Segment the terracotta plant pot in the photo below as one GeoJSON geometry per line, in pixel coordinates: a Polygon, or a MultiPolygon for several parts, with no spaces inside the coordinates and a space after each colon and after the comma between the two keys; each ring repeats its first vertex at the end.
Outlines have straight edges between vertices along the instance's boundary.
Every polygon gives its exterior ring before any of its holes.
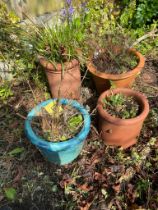
{"type": "Polygon", "coordinates": [[[140,93],[130,89],[124,88],[116,88],[118,89],[113,89],[103,92],[100,96],[98,100],[97,108],[99,116],[99,131],[102,139],[104,140],[105,144],[110,145],[122,146],[123,148],[127,148],[131,146],[136,143],[140,133],[143,123],[149,112],[149,106],[148,101],[144,95],[140,93]],[[104,109],[103,108],[103,99],[111,95],[112,94],[118,94],[116,93],[121,93],[127,96],[132,96],[138,103],[140,107],[140,113],[137,117],[130,119],[122,119],[112,116],[104,109]]]}
{"type": "Polygon", "coordinates": [[[71,62],[67,62],[62,65],[63,64],[58,64],[54,65],[46,60],[44,57],[40,57],[39,60],[40,64],[44,67],[46,73],[50,88],[51,92],[53,98],[63,98],[74,99],[78,99],[80,98],[81,78],[80,67],[79,62],[75,59],[74,58],[71,62]]]}
{"type": "Polygon", "coordinates": [[[119,74],[109,74],[98,71],[94,65],[92,61],[90,61],[87,65],[88,70],[90,71],[93,76],[94,84],[95,82],[96,88],[98,93],[102,93],[103,91],[108,90],[111,86],[111,82],[117,89],[118,87],[125,88],[129,88],[133,83],[136,77],[140,72],[143,68],[145,64],[145,59],[142,54],[137,51],[134,49],[130,49],[129,51],[137,56],[138,60],[138,64],[134,69],[129,71],[125,73],[119,74]]]}

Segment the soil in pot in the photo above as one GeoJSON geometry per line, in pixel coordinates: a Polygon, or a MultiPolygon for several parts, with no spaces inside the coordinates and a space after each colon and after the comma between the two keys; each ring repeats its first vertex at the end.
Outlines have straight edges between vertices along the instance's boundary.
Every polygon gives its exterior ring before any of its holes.
{"type": "Polygon", "coordinates": [[[133,69],[137,66],[138,60],[137,56],[128,50],[121,49],[117,50],[109,50],[107,49],[103,52],[99,53],[99,54],[94,56],[92,60],[97,70],[97,71],[109,74],[120,74],[125,73],[133,69]]]}
{"type": "Polygon", "coordinates": [[[138,103],[134,99],[134,98],[130,96],[126,96],[120,93],[109,96],[109,97],[103,99],[104,110],[105,108],[106,110],[111,116],[123,119],[130,119],[135,117],[139,115],[140,112],[138,103]]]}
{"type": "Polygon", "coordinates": [[[59,102],[52,102],[52,103],[41,109],[41,110],[38,114],[38,116],[34,117],[32,121],[32,127],[36,134],[41,137],[47,141],[54,142],[58,142],[65,141],[74,137],[81,129],[83,125],[83,119],[81,113],[70,105],[66,105],[56,104],[59,102]]]}
{"type": "Polygon", "coordinates": [[[144,95],[140,93],[130,89],[122,88],[116,88],[118,89],[113,89],[103,92],[100,96],[98,100],[97,108],[99,116],[99,130],[101,138],[104,140],[105,144],[109,145],[122,146],[123,148],[127,148],[131,146],[136,143],[141,131],[143,123],[147,116],[149,112],[149,105],[147,100],[144,95]]]}
{"type": "Polygon", "coordinates": [[[93,79],[98,93],[102,93],[103,91],[107,90],[112,86],[116,88],[130,88],[135,80],[135,79],[144,67],[145,61],[144,57],[139,52],[134,49],[127,49],[117,50],[117,47],[116,49],[116,53],[115,51],[105,50],[95,54],[90,62],[87,63],[87,67],[93,76],[93,79]]]}

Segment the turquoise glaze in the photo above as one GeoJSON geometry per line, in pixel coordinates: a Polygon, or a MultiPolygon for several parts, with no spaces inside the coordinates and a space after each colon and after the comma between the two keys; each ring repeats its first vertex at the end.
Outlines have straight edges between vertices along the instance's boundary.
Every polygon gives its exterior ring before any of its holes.
{"type": "Polygon", "coordinates": [[[25,122],[25,133],[27,137],[41,152],[46,159],[56,164],[62,165],[67,164],[73,161],[79,154],[83,146],[85,140],[90,130],[90,122],[91,122],[89,113],[85,110],[83,106],[80,105],[77,101],[65,99],[60,99],[60,103],[64,105],[68,104],[80,111],[82,115],[84,120],[84,124],[80,132],[73,138],[63,142],[49,142],[36,135],[33,130],[31,126],[31,122],[32,120],[40,110],[40,109],[56,99],[52,99],[45,101],[36,106],[35,108],[30,111],[25,122]]]}

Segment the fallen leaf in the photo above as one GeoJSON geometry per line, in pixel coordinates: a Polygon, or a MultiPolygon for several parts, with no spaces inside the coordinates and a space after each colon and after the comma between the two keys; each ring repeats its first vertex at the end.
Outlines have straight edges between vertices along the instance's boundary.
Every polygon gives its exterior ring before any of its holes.
{"type": "Polygon", "coordinates": [[[61,188],[63,188],[64,189],[67,185],[72,184],[74,184],[75,181],[73,179],[69,178],[70,179],[62,180],[61,180],[59,184],[61,188]]]}
{"type": "Polygon", "coordinates": [[[88,184],[86,183],[77,187],[79,188],[77,189],[83,190],[81,191],[86,191],[87,192],[93,189],[93,186],[88,186],[88,184]]]}
{"type": "Polygon", "coordinates": [[[132,184],[128,184],[127,186],[127,190],[126,194],[128,198],[131,202],[132,203],[134,203],[136,196],[136,194],[134,190],[134,186],[132,184]]]}
{"type": "Polygon", "coordinates": [[[80,210],[89,210],[90,206],[91,206],[92,202],[91,203],[87,203],[84,207],[80,207],[80,210]]]}
{"type": "Polygon", "coordinates": [[[129,208],[129,210],[147,210],[143,208],[142,207],[137,205],[138,204],[132,204],[129,208]]]}
{"type": "Polygon", "coordinates": [[[23,175],[23,172],[21,167],[19,167],[18,170],[17,174],[13,180],[13,183],[17,183],[20,182],[23,175]]]}
{"type": "Polygon", "coordinates": [[[119,193],[121,189],[121,188],[120,184],[119,184],[112,186],[112,187],[116,193],[119,193]]]}
{"type": "Polygon", "coordinates": [[[91,159],[91,164],[92,166],[100,162],[101,160],[101,155],[102,157],[101,153],[102,154],[101,152],[97,153],[94,153],[94,154],[91,159]]]}
{"type": "Polygon", "coordinates": [[[101,180],[102,178],[102,174],[101,174],[97,172],[95,172],[94,175],[94,179],[97,180],[101,180]]]}

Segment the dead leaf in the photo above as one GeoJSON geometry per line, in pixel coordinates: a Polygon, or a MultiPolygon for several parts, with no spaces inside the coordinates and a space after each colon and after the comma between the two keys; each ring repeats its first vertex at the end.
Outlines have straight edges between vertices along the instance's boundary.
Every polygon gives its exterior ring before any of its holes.
{"type": "Polygon", "coordinates": [[[75,182],[71,179],[67,180],[61,180],[59,183],[60,186],[63,190],[67,185],[72,184],[75,182]]]}
{"type": "Polygon", "coordinates": [[[134,190],[134,186],[132,184],[128,184],[127,187],[127,193],[126,194],[128,198],[131,202],[132,203],[134,203],[136,196],[136,194],[134,190]]]}
{"type": "Polygon", "coordinates": [[[101,174],[97,172],[95,172],[94,175],[94,179],[97,180],[101,180],[102,178],[102,174],[101,174]]]}
{"type": "Polygon", "coordinates": [[[147,210],[143,208],[142,207],[137,205],[138,204],[132,204],[129,208],[129,210],[147,210]]]}
{"type": "Polygon", "coordinates": [[[119,193],[121,189],[121,188],[120,184],[119,184],[112,186],[112,187],[116,193],[119,193]]]}
{"type": "Polygon", "coordinates": [[[110,175],[112,172],[110,168],[105,168],[103,172],[101,173],[108,175],[110,175]]]}
{"type": "Polygon", "coordinates": [[[91,203],[87,203],[84,207],[80,207],[80,210],[89,210],[90,206],[91,206],[92,202],[91,203]]]}
{"type": "Polygon", "coordinates": [[[80,190],[88,192],[88,191],[93,190],[93,186],[88,186],[88,184],[86,183],[77,187],[79,188],[77,189],[81,189],[80,190]]]}
{"type": "Polygon", "coordinates": [[[91,166],[93,166],[101,161],[101,154],[95,153],[94,153],[91,159],[91,166]]]}

